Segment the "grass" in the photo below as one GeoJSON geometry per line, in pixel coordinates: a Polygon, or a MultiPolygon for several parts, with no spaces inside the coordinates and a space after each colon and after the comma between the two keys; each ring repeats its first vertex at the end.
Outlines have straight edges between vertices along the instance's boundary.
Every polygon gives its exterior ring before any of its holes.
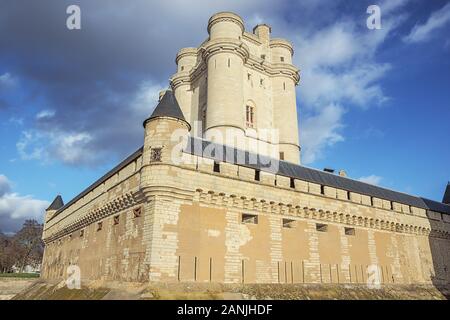
{"type": "Polygon", "coordinates": [[[36,273],[0,273],[0,278],[39,278],[40,275],[36,273]]]}

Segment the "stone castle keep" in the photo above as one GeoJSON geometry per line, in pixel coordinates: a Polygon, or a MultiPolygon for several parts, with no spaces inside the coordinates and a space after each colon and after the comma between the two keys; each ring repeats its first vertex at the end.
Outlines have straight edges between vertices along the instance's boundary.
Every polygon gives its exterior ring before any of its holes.
{"type": "Polygon", "coordinates": [[[293,48],[287,40],[271,38],[271,28],[265,24],[256,26],[252,33],[246,32],[241,17],[225,11],[211,17],[208,24],[209,37],[197,48],[183,48],[176,57],[177,71],[171,78],[171,89],[162,93],[158,105],[144,124],[144,145],[67,204],[58,196],[46,211],[43,239],[46,243],[41,277],[52,280],[67,278],[67,266],[76,265],[80,268],[82,281],[97,280],[176,282],[263,283],[367,283],[375,275],[382,284],[448,284],[450,279],[450,184],[441,203],[367,184],[338,175],[301,166],[295,88],[300,79],[298,69],[292,64],[293,48]],[[216,141],[218,131],[224,135],[232,133],[241,148],[216,141]],[[264,138],[258,134],[264,129],[278,129],[278,139],[264,138]],[[185,143],[179,150],[180,140],[174,141],[172,133],[178,131],[185,143]],[[277,164],[275,170],[264,163],[268,158],[277,164]],[[237,161],[236,154],[243,154],[244,161],[237,161]]]}

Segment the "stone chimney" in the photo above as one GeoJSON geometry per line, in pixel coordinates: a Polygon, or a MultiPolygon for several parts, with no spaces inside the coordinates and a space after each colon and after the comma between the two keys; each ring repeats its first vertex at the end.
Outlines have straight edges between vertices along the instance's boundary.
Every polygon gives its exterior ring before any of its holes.
{"type": "Polygon", "coordinates": [[[342,177],[347,177],[347,174],[345,170],[341,169],[341,171],[340,169],[338,175],[342,177]]]}

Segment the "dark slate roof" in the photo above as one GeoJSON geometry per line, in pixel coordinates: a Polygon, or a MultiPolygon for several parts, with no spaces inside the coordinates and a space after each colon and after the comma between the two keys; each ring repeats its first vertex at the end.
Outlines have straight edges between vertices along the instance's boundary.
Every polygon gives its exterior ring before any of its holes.
{"type": "Polygon", "coordinates": [[[151,115],[144,123],[144,127],[147,121],[154,118],[161,117],[169,117],[181,120],[186,121],[180,107],[172,90],[167,90],[164,95],[161,99],[151,115]]]}
{"type": "Polygon", "coordinates": [[[341,189],[400,203],[417,207],[450,214],[450,206],[434,201],[391,190],[359,181],[315,169],[306,167],[280,160],[278,168],[273,168],[270,164],[277,161],[265,156],[258,155],[195,138],[190,138],[184,152],[220,161],[237,164],[248,167],[281,175],[341,189]]]}
{"type": "Polygon", "coordinates": [[[57,216],[61,212],[70,206],[90,192],[100,185],[115,174],[142,155],[143,147],[141,147],[131,155],[124,160],[118,165],[108,172],[103,176],[74,198],[65,205],[60,207],[54,216],[50,220],[57,216]]]}
{"type": "Polygon", "coordinates": [[[63,207],[64,205],[63,199],[62,199],[61,195],[58,195],[53,201],[50,205],[46,210],[57,210],[63,207]]]}
{"type": "Polygon", "coordinates": [[[442,203],[449,204],[450,204],[450,183],[449,181],[445,191],[443,198],[442,203]]]}

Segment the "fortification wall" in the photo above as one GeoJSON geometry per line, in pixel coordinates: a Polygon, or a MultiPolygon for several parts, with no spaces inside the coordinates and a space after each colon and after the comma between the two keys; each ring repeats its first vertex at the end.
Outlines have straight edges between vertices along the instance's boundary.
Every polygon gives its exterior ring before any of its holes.
{"type": "MultiPolygon", "coordinates": [[[[83,279],[95,279],[141,281],[182,281],[242,283],[366,283],[370,272],[369,266],[377,266],[381,283],[390,284],[448,283],[450,279],[448,270],[450,245],[448,237],[450,226],[445,215],[431,212],[428,217],[424,209],[408,206],[303,181],[261,172],[259,181],[255,181],[255,169],[220,162],[220,172],[214,172],[213,160],[183,154],[183,158],[191,163],[177,166],[157,162],[145,167],[146,172],[139,181],[139,171],[118,184],[85,208],[98,208],[100,204],[95,202],[107,196],[110,201],[131,191],[139,193],[139,183],[145,187],[145,200],[116,210],[106,209],[103,216],[88,220],[86,226],[72,231],[66,230],[64,235],[48,242],[45,252],[43,276],[50,279],[65,277],[68,265],[75,264],[80,267],[83,279]],[[141,214],[137,217],[134,209],[141,209],[141,214]]],[[[92,215],[92,211],[62,212],[67,221],[92,215]]],[[[64,220],[60,220],[53,228],[64,230],[64,220]]]]}

